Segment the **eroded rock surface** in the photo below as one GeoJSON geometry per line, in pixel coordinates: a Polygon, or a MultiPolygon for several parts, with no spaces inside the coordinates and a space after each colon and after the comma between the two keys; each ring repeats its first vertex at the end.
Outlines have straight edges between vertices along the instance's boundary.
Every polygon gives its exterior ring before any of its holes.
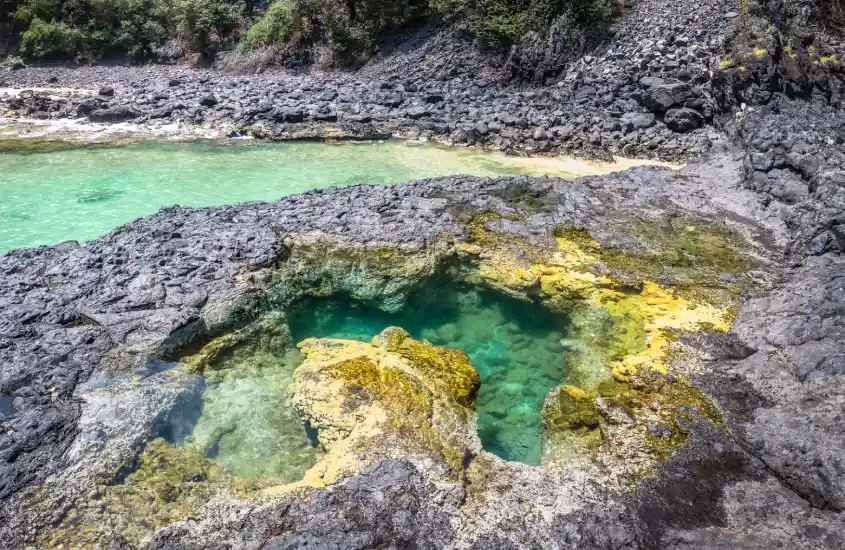
{"type": "MultiPolygon", "coordinates": [[[[805,257],[796,252],[803,222],[776,210],[754,190],[744,188],[740,163],[716,157],[678,172],[650,167],[570,182],[549,178],[444,178],[378,188],[363,186],[316,191],[278,201],[213,208],[168,208],[89,243],[13,251],[0,257],[3,273],[3,445],[3,538],[9,545],[93,543],[155,548],[347,546],[414,545],[422,547],[759,547],[759,541],[790,540],[800,547],[836,547],[842,527],[841,455],[830,436],[841,432],[842,294],[841,260],[831,252],[805,257]],[[278,355],[293,348],[283,316],[266,316],[303,296],[346,294],[390,311],[400,309],[421,281],[444,275],[568,312],[574,321],[570,386],[551,391],[545,408],[546,450],[540,467],[504,461],[480,448],[473,428],[472,367],[466,364],[469,385],[443,410],[461,411],[460,422],[440,411],[451,389],[423,383],[434,417],[422,416],[434,438],[403,437],[401,426],[421,410],[389,392],[416,384],[397,343],[385,335],[385,347],[338,342],[371,371],[337,369],[338,359],[316,359],[323,344],[305,341],[296,408],[316,428],[326,452],[299,482],[243,479],[221,470],[215,461],[160,439],[163,427],[198,398],[202,379],[259,350],[278,355]]],[[[821,201],[807,204],[823,213],[828,207],[821,201]]]]}

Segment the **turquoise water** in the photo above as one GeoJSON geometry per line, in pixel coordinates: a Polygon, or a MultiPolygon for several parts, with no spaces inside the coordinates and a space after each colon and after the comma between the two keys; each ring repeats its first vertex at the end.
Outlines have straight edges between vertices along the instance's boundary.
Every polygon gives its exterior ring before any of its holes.
{"type": "Polygon", "coordinates": [[[411,299],[404,313],[393,315],[351,300],[338,298],[309,300],[301,304],[291,319],[291,330],[296,341],[309,337],[327,337],[368,341],[388,326],[401,326],[417,338],[424,338],[437,345],[466,351],[482,380],[477,400],[478,432],[484,448],[506,459],[537,465],[541,457],[541,410],[544,399],[549,390],[563,383],[565,366],[561,341],[567,334],[567,318],[501,295],[447,284],[427,287],[411,299]]]}
{"type": "MultiPolygon", "coordinates": [[[[567,335],[568,323],[565,317],[496,293],[438,280],[411,296],[403,313],[389,314],[346,297],[306,298],[294,306],[288,319],[294,342],[310,337],[338,338],[368,341],[389,326],[402,326],[418,339],[425,339],[436,345],[466,351],[482,380],[476,402],[479,438],[486,449],[505,459],[538,465],[541,458],[541,412],[545,395],[564,381],[565,367],[561,342],[567,335]]],[[[171,441],[200,452],[218,461],[228,473],[247,478],[271,478],[285,482],[295,482],[318,461],[323,451],[298,416],[292,404],[293,371],[302,361],[297,349],[291,349],[282,356],[263,351],[248,355],[234,354],[205,374],[203,395],[181,413],[172,415],[162,435],[171,441]]]]}
{"type": "Polygon", "coordinates": [[[182,437],[173,438],[176,442],[218,461],[227,473],[247,478],[273,478],[285,483],[299,480],[307,470],[317,462],[322,451],[308,434],[293,406],[292,397],[293,370],[301,362],[298,350],[293,350],[283,358],[267,353],[258,353],[249,357],[228,359],[221,370],[207,374],[201,400],[197,405],[199,414],[182,437]]]}
{"type": "Polygon", "coordinates": [[[322,143],[197,142],[182,143],[155,141],[117,147],[88,147],[34,154],[0,152],[0,252],[14,248],[56,243],[66,240],[90,240],[134,219],[150,214],[167,205],[208,206],[255,200],[273,201],[285,196],[316,188],[363,183],[389,184],[413,179],[461,173],[488,176],[524,173],[529,169],[500,154],[472,150],[408,144],[404,142],[326,144],[322,143]]]}

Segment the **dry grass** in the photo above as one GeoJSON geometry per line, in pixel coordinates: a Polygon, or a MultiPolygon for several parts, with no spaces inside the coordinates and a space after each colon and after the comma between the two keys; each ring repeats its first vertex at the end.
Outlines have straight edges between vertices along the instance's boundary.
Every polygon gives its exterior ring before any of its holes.
{"type": "Polygon", "coordinates": [[[258,70],[277,65],[280,57],[280,52],[278,47],[274,46],[262,45],[244,51],[239,48],[220,54],[217,60],[217,66],[226,71],[241,74],[252,73],[258,70]]]}

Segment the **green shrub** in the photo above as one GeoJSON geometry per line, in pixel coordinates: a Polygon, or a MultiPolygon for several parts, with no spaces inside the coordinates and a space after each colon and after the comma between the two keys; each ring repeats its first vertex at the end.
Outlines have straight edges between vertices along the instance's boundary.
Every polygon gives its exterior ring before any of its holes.
{"type": "Polygon", "coordinates": [[[35,58],[81,56],[96,58],[108,54],[125,53],[134,58],[150,58],[167,39],[178,36],[184,39],[191,49],[203,54],[212,55],[225,45],[234,41],[243,25],[242,8],[222,0],[24,0],[13,16],[24,25],[21,50],[25,56],[35,58]]]}
{"type": "Polygon", "coordinates": [[[21,36],[20,50],[24,56],[38,58],[49,58],[72,57],[78,54],[83,41],[82,33],[63,22],[46,22],[36,17],[32,21],[28,28],[21,36]]]}
{"type": "Polygon", "coordinates": [[[172,12],[169,3],[158,0],[122,0],[119,4],[123,4],[124,10],[120,15],[118,32],[112,47],[124,50],[133,58],[147,58],[153,55],[157,49],[169,36],[169,28],[172,12]]]}
{"type": "Polygon", "coordinates": [[[278,0],[272,4],[268,10],[248,31],[238,50],[243,54],[253,49],[268,46],[277,47],[286,62],[296,64],[316,61],[328,65],[344,65],[368,59],[374,51],[374,39],[381,32],[404,25],[429,12],[428,0],[278,0]]]}
{"type": "Polygon", "coordinates": [[[251,49],[258,46],[282,45],[293,36],[295,20],[301,16],[301,7],[293,0],[281,0],[271,4],[266,13],[250,28],[241,44],[242,48],[251,49]]]}
{"type": "Polygon", "coordinates": [[[546,31],[555,19],[564,16],[578,29],[584,29],[601,24],[609,18],[612,12],[612,0],[430,0],[431,7],[442,13],[457,16],[466,21],[469,27],[485,45],[503,48],[515,42],[529,31],[546,31]]]}
{"type": "Polygon", "coordinates": [[[184,39],[192,50],[208,55],[212,55],[221,49],[221,47],[235,40],[237,31],[243,24],[241,8],[220,0],[181,0],[176,3],[176,25],[180,37],[184,39]]]}

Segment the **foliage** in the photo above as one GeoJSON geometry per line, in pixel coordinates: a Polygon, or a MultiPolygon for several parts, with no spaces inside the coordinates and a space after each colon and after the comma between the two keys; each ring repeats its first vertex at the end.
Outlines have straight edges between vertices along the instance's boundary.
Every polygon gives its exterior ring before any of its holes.
{"type": "Polygon", "coordinates": [[[242,24],[241,8],[220,0],[110,0],[24,0],[15,11],[14,17],[25,29],[21,36],[21,53],[27,57],[38,58],[61,57],[81,57],[93,59],[109,54],[124,53],[136,59],[151,57],[159,46],[172,36],[180,36],[195,51],[205,54],[214,54],[222,45],[232,41],[242,24]]]}
{"type": "Polygon", "coordinates": [[[22,54],[28,57],[49,58],[61,57],[76,54],[82,39],[81,33],[63,22],[46,22],[36,17],[31,23],[27,31],[22,34],[20,47],[22,54]]]}
{"type": "Polygon", "coordinates": [[[214,54],[224,45],[233,41],[237,31],[243,24],[241,8],[220,0],[181,0],[175,4],[176,8],[175,19],[179,35],[187,42],[192,50],[206,54],[214,54]]]}
{"type": "Polygon", "coordinates": [[[264,46],[276,46],[282,50],[282,57],[295,63],[316,61],[329,65],[342,65],[364,60],[370,57],[374,49],[374,39],[379,33],[400,27],[430,12],[426,0],[345,0],[341,3],[329,0],[279,0],[272,4],[266,13],[250,29],[238,48],[242,53],[264,46]],[[329,51],[327,56],[321,56],[316,52],[321,49],[329,51]]]}
{"type": "Polygon", "coordinates": [[[330,65],[351,64],[368,59],[374,52],[376,38],[385,32],[399,29],[425,16],[439,13],[454,17],[472,31],[482,45],[505,50],[532,32],[545,33],[555,21],[567,20],[567,28],[580,31],[605,21],[610,16],[612,0],[276,0],[246,31],[254,9],[254,0],[14,0],[17,28],[21,30],[21,53],[30,58],[80,58],[93,59],[112,54],[125,54],[136,59],[150,59],[165,42],[175,39],[188,50],[206,55],[214,55],[227,50],[243,35],[242,40],[224,63],[263,63],[276,51],[283,62],[304,63],[320,62],[330,65]]]}
{"type": "Polygon", "coordinates": [[[294,31],[295,21],[302,15],[301,3],[294,0],[281,0],[272,4],[264,15],[248,31],[244,39],[241,43],[242,47],[249,49],[260,46],[281,45],[291,37],[294,31]]]}

